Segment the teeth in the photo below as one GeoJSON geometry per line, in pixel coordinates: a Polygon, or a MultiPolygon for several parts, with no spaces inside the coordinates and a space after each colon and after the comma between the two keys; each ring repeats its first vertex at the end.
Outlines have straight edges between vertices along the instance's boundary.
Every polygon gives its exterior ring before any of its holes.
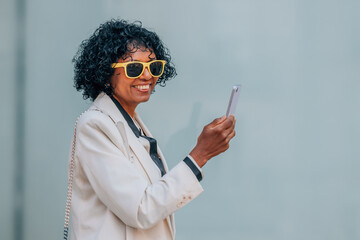
{"type": "Polygon", "coordinates": [[[145,90],[149,89],[149,85],[136,85],[135,88],[137,88],[141,90],[145,90]]]}

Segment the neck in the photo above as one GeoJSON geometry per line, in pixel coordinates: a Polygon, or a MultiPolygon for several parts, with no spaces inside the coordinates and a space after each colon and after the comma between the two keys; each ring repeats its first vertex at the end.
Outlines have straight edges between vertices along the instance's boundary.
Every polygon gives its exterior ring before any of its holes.
{"type": "Polygon", "coordinates": [[[135,109],[137,105],[131,105],[124,101],[120,98],[119,98],[115,95],[112,96],[121,104],[121,105],[124,109],[130,116],[132,118],[134,118],[135,109]]]}

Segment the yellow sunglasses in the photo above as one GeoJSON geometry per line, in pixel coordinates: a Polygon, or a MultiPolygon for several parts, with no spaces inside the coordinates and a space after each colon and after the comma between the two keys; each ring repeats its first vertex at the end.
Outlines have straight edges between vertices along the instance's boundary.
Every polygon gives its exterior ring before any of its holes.
{"type": "Polygon", "coordinates": [[[154,61],[147,62],[133,61],[122,63],[113,63],[110,67],[115,68],[124,67],[125,71],[125,75],[129,78],[136,78],[142,75],[146,66],[148,69],[150,74],[154,77],[159,77],[163,74],[164,70],[164,65],[165,67],[166,61],[164,60],[152,60],[154,61]]]}

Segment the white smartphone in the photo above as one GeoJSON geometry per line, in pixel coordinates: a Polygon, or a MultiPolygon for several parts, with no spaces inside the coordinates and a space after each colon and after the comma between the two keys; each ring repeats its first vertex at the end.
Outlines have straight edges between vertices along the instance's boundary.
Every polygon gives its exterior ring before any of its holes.
{"type": "Polygon", "coordinates": [[[241,88],[241,87],[240,83],[239,85],[234,85],[232,88],[232,90],[228,106],[226,114],[226,117],[230,116],[230,115],[235,113],[236,108],[238,101],[241,88]]]}

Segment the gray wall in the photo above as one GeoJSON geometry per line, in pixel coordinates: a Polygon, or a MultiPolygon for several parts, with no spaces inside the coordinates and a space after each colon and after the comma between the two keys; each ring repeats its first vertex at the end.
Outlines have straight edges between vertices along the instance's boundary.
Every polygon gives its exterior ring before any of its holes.
{"type": "Polygon", "coordinates": [[[50,1],[41,0],[25,1],[25,54],[25,68],[19,69],[15,63],[19,63],[17,28],[19,16],[16,10],[21,1],[2,0],[0,4],[1,129],[0,208],[0,239],[19,240],[52,239],[61,238],[66,195],[67,159],[75,118],[90,105],[72,86],[73,71],[71,61],[81,41],[88,37],[101,23],[111,18],[120,18],[143,21],[144,26],[156,31],[170,49],[179,74],[163,88],[159,87],[149,102],[140,106],[138,110],[163,149],[170,166],[174,166],[191,150],[202,127],[214,118],[224,114],[232,84],[241,83],[243,87],[237,111],[237,134],[228,152],[211,160],[204,168],[204,193],[177,213],[177,239],[345,239],[360,239],[360,147],[360,93],[360,28],[359,1],[352,0],[278,1],[188,1],[120,1],[116,0],[92,1],[78,0],[50,1]],[[24,71],[24,131],[18,132],[20,122],[16,121],[18,92],[18,71],[24,71]],[[23,178],[24,198],[18,198],[21,194],[15,180],[19,175],[23,178]],[[15,216],[16,205],[22,209],[23,228],[15,216]],[[19,151],[23,152],[23,164],[19,167],[19,151]],[[25,140],[20,150],[17,137],[25,140]],[[14,230],[23,230],[21,234],[14,234],[14,230]]]}
{"type": "Polygon", "coordinates": [[[14,167],[15,151],[15,116],[16,112],[13,94],[15,90],[15,60],[16,50],[15,39],[16,29],[15,6],[12,1],[2,2],[1,0],[0,5],[0,61],[1,84],[0,91],[0,108],[1,112],[0,119],[0,156],[1,161],[0,174],[0,239],[13,239],[13,233],[12,229],[14,220],[14,194],[16,190],[15,185],[14,167]]]}

